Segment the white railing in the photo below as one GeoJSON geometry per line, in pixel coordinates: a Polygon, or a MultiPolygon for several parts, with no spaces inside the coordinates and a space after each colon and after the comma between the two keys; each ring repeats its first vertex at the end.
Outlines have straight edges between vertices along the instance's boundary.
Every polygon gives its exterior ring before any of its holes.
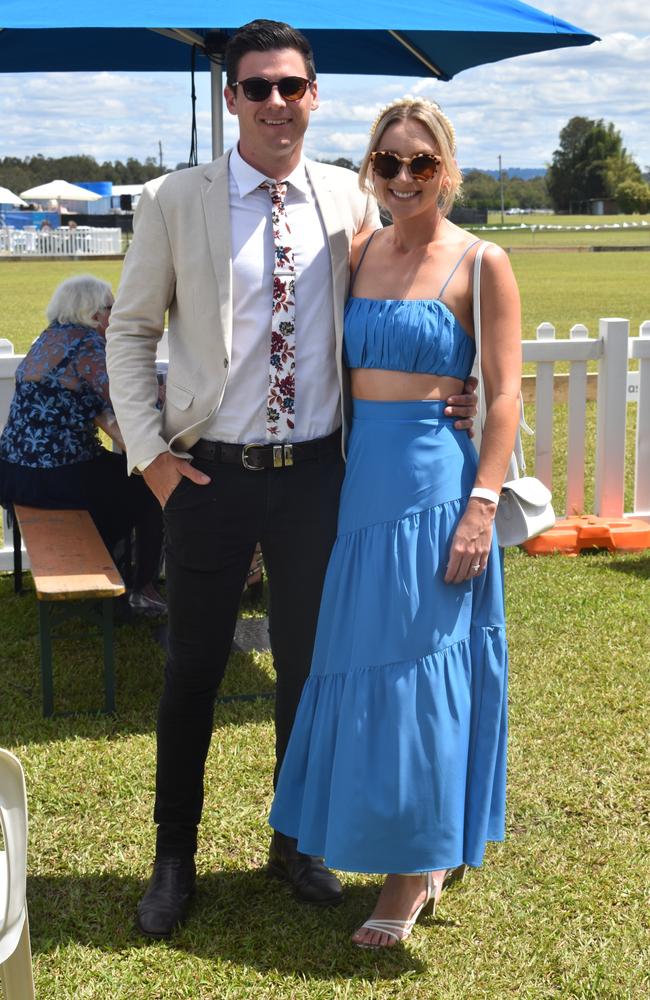
{"type": "MultiPolygon", "coordinates": [[[[633,511],[625,516],[650,518],[650,320],[640,325],[639,336],[629,337],[629,320],[615,318],[600,319],[598,337],[589,339],[587,328],[579,324],[572,326],[568,339],[556,339],[554,326],[545,322],[537,328],[535,340],[523,341],[524,361],[536,364],[535,404],[535,474],[552,489],[554,365],[559,362],[569,362],[567,469],[566,514],[584,513],[585,456],[586,444],[587,362],[597,362],[597,429],[594,513],[611,519],[624,515],[624,488],[627,404],[631,402],[638,406],[635,449],[635,478],[633,511]],[[628,373],[628,359],[639,360],[639,372],[628,373]]],[[[0,339],[0,431],[6,421],[13,392],[15,371],[24,356],[14,354],[10,341],[0,339]]],[[[4,546],[0,550],[0,570],[10,570],[13,564],[11,538],[3,511],[4,546]]],[[[159,352],[159,358],[167,357],[164,346],[159,352]]]]}
{"type": "Polygon", "coordinates": [[[0,255],[17,256],[85,256],[112,254],[120,254],[122,247],[122,231],[118,228],[109,228],[80,226],[72,229],[65,227],[44,231],[28,228],[22,229],[0,228],[0,255]]]}
{"type": "Polygon", "coordinates": [[[537,232],[591,232],[621,230],[639,230],[648,232],[650,223],[644,220],[636,222],[582,224],[578,225],[543,224],[532,222],[527,223],[497,224],[486,224],[481,226],[471,225],[471,231],[489,231],[493,232],[504,231],[530,231],[533,235],[537,232]]]}
{"type": "Polygon", "coordinates": [[[638,406],[634,465],[635,477],[633,510],[626,516],[650,518],[650,320],[641,324],[638,337],[629,337],[629,320],[617,318],[600,319],[598,337],[589,339],[587,328],[580,324],[572,327],[568,339],[556,339],[554,326],[546,322],[538,326],[536,339],[523,341],[523,361],[536,363],[535,474],[552,490],[554,365],[558,362],[569,362],[567,469],[566,515],[584,513],[585,443],[587,384],[587,363],[594,360],[598,365],[596,399],[597,415],[594,514],[613,519],[624,515],[624,490],[627,404],[634,401],[638,406]],[[639,360],[639,372],[628,373],[628,359],[639,360]]]}

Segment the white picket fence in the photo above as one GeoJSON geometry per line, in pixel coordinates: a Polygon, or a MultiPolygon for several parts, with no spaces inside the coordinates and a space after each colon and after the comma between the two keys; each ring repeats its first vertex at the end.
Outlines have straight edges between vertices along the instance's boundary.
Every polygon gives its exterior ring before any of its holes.
{"type": "Polygon", "coordinates": [[[597,422],[594,513],[611,519],[624,515],[624,492],[627,406],[629,401],[638,405],[634,463],[635,478],[633,510],[625,516],[650,517],[650,320],[641,324],[638,336],[629,337],[629,320],[617,318],[606,318],[599,321],[598,337],[590,338],[585,325],[577,324],[571,328],[568,339],[556,339],[554,326],[542,323],[536,330],[536,340],[525,341],[523,345],[523,361],[536,363],[535,474],[552,490],[553,436],[553,378],[555,362],[569,362],[566,515],[584,514],[586,396],[587,392],[587,362],[597,361],[597,422]],[[628,372],[628,361],[639,360],[639,372],[628,372]]]}
{"type": "Polygon", "coordinates": [[[30,228],[16,229],[9,227],[0,228],[0,255],[19,256],[83,256],[120,254],[122,249],[122,234],[120,228],[109,228],[80,226],[72,229],[65,227],[43,231],[30,228]]]}
{"type": "MultiPolygon", "coordinates": [[[[650,518],[650,320],[641,324],[638,336],[629,336],[629,320],[617,318],[600,319],[597,338],[589,337],[586,326],[579,324],[572,327],[567,339],[557,339],[552,324],[544,323],[537,328],[535,340],[523,341],[523,361],[536,364],[535,474],[552,489],[554,365],[559,362],[569,362],[568,424],[566,514],[584,513],[586,433],[587,367],[589,361],[597,362],[597,426],[594,513],[609,518],[624,516],[624,491],[627,407],[629,402],[638,407],[634,461],[635,477],[633,510],[625,516],[650,518]],[[627,373],[630,359],[639,360],[639,372],[627,373]]],[[[0,430],[4,425],[13,393],[15,369],[24,356],[14,355],[11,342],[0,340],[0,430]]],[[[3,516],[5,545],[0,550],[0,570],[12,569],[11,539],[3,516]]]]}

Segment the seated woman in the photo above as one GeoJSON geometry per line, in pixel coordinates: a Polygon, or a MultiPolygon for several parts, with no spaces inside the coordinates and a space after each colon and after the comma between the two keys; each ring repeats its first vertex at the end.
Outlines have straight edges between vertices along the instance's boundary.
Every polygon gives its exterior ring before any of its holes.
{"type": "Polygon", "coordinates": [[[166,604],[153,585],[159,566],[162,543],[162,520],[159,505],[141,478],[127,476],[125,456],[103,449],[97,431],[101,427],[120,448],[124,447],[111,404],[105,360],[105,334],[114,298],[109,283],[84,274],[65,280],[55,291],[46,311],[48,324],[16,371],[16,385],[7,423],[0,438],[0,502],[4,507],[15,503],[44,508],[88,510],[110,551],[136,527],[135,564],[129,603],[134,609],[148,613],[166,613],[166,604]]]}
{"type": "Polygon", "coordinates": [[[507,670],[502,561],[492,526],[518,423],[521,361],[519,295],[506,253],[488,244],[481,273],[482,365],[487,413],[479,458],[466,434],[456,430],[443,401],[461,389],[474,361],[473,268],[480,242],[446,218],[462,179],[455,161],[455,131],[439,106],[422,98],[403,98],[384,108],[374,124],[359,180],[391,214],[393,224],[353,244],[351,290],[345,313],[344,356],[350,373],[353,411],[336,538],[325,581],[312,663],[280,774],[269,823],[283,834],[297,839],[299,852],[323,857],[332,868],[386,875],[373,914],[353,935],[354,944],[367,948],[389,948],[409,937],[418,915],[437,905],[445,883],[482,863],[487,841],[504,839],[507,708],[507,670]]]}

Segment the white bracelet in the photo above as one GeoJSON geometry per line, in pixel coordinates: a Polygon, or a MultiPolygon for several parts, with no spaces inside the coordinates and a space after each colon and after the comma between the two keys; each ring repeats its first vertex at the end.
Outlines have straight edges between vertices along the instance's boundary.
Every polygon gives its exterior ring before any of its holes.
{"type": "Polygon", "coordinates": [[[470,498],[474,497],[489,500],[497,506],[500,498],[498,492],[486,488],[476,487],[471,490],[470,498]]]}

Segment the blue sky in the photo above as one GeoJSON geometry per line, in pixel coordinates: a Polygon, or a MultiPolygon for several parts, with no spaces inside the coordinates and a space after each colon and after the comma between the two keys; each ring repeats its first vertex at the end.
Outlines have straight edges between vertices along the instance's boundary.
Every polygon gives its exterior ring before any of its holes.
{"type": "MultiPolygon", "coordinates": [[[[438,101],[457,127],[460,165],[494,168],[501,153],[504,166],[539,167],[550,161],[561,128],[573,114],[613,121],[622,133],[627,148],[643,168],[650,166],[650,3],[645,0],[539,0],[535,5],[600,36],[604,41],[585,48],[567,49],[513,59],[463,72],[447,84],[429,79],[322,75],[319,79],[321,107],[312,117],[306,148],[309,155],[331,158],[342,156],[359,161],[366,141],[368,127],[380,106],[405,93],[422,94],[438,101]]],[[[162,141],[165,164],[172,165],[187,158],[190,141],[190,74],[132,74],[96,73],[81,77],[76,74],[0,74],[0,155],[26,156],[40,153],[53,156],[84,152],[103,160],[158,157],[158,141],[162,141]]],[[[199,160],[210,160],[210,102],[208,73],[197,74],[199,160]]],[[[233,143],[236,133],[236,122],[224,113],[226,146],[233,143]]]]}

